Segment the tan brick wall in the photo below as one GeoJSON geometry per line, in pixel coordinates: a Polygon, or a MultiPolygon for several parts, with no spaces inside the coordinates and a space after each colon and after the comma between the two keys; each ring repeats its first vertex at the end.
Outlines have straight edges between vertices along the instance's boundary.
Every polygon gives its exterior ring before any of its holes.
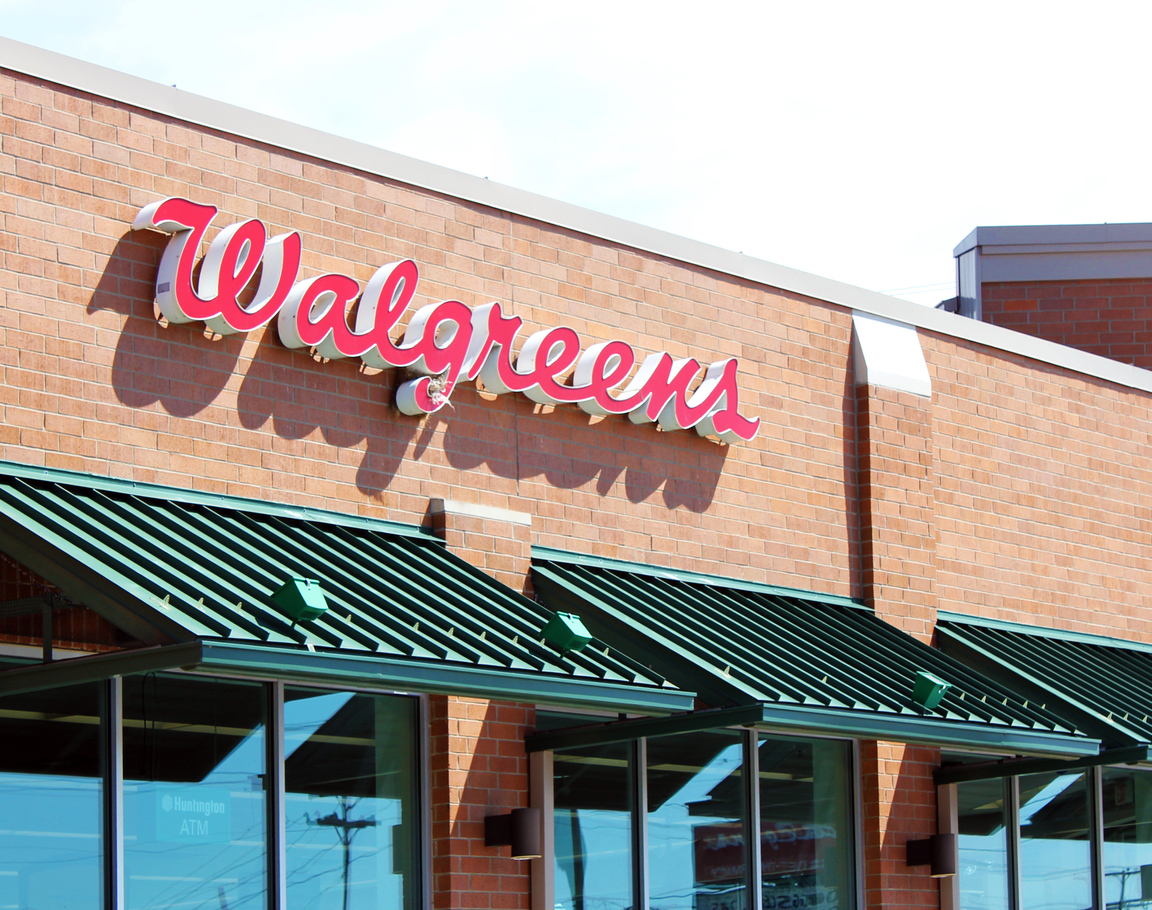
{"type": "Polygon", "coordinates": [[[524,750],[524,734],[536,721],[533,707],[445,696],[430,697],[431,746],[433,907],[439,910],[465,910],[469,908],[491,908],[495,910],[528,910],[530,903],[529,862],[510,859],[508,848],[484,847],[484,817],[528,806],[529,792],[528,760],[524,750]]]}
{"type": "Polygon", "coordinates": [[[989,282],[982,285],[983,317],[985,321],[1144,368],[1152,368],[1152,277],[1145,279],[1113,279],[1037,282],[989,282]]]}

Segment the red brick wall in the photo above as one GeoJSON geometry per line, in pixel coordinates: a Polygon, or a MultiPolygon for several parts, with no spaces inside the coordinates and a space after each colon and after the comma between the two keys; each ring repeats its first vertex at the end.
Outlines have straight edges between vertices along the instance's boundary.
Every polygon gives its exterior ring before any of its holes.
{"type": "Polygon", "coordinates": [[[934,385],[933,416],[938,603],[940,609],[1152,642],[1152,617],[1145,608],[1152,589],[1152,568],[1146,547],[1152,527],[1152,396],[960,341],[921,332],[934,385]]]}
{"type": "Polygon", "coordinates": [[[1114,279],[1038,282],[989,282],[982,285],[983,317],[985,321],[1144,368],[1152,367],[1152,280],[1146,279],[1114,279]]]}
{"type": "Polygon", "coordinates": [[[865,869],[865,910],[894,910],[898,908],[930,908],[936,910],[939,906],[939,887],[926,866],[908,867],[906,863],[906,841],[928,837],[937,832],[936,793],[932,775],[940,760],[939,749],[886,742],[866,742],[861,744],[861,765],[863,792],[863,826],[865,869]]]}
{"type": "Polygon", "coordinates": [[[869,386],[857,388],[858,491],[860,518],[861,573],[864,598],[878,615],[926,643],[932,640],[937,610],[935,514],[931,400],[914,394],[869,386]]]}
{"type": "Polygon", "coordinates": [[[820,591],[850,593],[854,521],[844,492],[853,400],[848,382],[850,322],[847,311],[479,206],[0,71],[0,458],[419,522],[434,496],[532,512],[534,542],[665,565],[683,566],[820,591]],[[394,378],[342,361],[321,364],[279,345],[274,329],[210,340],[196,325],[158,326],[152,312],[153,281],[164,237],[128,229],[139,208],[166,195],[181,195],[222,208],[213,230],[242,218],[259,217],[274,231],[302,231],[305,276],[337,270],[365,282],[380,264],[410,256],[422,270],[417,304],[453,297],[473,306],[497,300],[525,320],[527,331],[567,323],[589,343],[619,338],[643,354],[662,351],[707,362],[740,356],[742,408],[764,420],[762,436],[751,445],[724,446],[685,432],[667,433],[617,417],[591,418],[572,407],[553,408],[460,386],[449,409],[425,419],[404,418],[390,407],[394,378]]]}
{"type": "Polygon", "coordinates": [[[492,908],[496,910],[528,910],[530,903],[529,862],[510,859],[508,848],[484,847],[484,818],[527,806],[529,793],[528,764],[523,738],[528,728],[536,723],[534,707],[444,696],[430,698],[432,794],[433,882],[433,907],[439,910],[465,910],[469,908],[492,908]]]}

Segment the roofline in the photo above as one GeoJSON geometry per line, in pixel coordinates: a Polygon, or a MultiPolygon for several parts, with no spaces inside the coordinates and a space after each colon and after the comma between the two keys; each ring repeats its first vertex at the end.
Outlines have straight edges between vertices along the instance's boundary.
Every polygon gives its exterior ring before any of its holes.
{"type": "Polygon", "coordinates": [[[1130,388],[1152,393],[1152,372],[1007,329],[902,300],[559,201],[214,100],[0,36],[0,68],[33,77],[219,131],[560,227],[643,251],[998,350],[1130,388]]]}
{"type": "Polygon", "coordinates": [[[977,226],[954,248],[953,254],[955,258],[976,247],[991,248],[1003,246],[1087,246],[1092,248],[1136,245],[1143,249],[1152,243],[1152,223],[1095,223],[1091,224],[1065,224],[977,226]]]}

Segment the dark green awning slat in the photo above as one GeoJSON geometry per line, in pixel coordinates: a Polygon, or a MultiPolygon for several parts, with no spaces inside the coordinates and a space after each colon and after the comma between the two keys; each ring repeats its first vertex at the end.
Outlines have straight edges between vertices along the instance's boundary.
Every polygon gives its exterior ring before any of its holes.
{"type": "Polygon", "coordinates": [[[1026,686],[1045,697],[1050,706],[1103,740],[1110,749],[1152,744],[1152,650],[1148,646],[1100,636],[1089,636],[947,613],[938,624],[943,648],[966,660],[979,662],[982,669],[1002,675],[1008,682],[1026,686]]]}
{"type": "Polygon", "coordinates": [[[536,593],[550,607],[577,611],[594,634],[645,661],[678,685],[696,689],[710,707],[762,704],[764,725],[883,738],[905,737],[907,741],[961,744],[1036,754],[1093,755],[1100,744],[1055,712],[1028,702],[1009,688],[900,631],[857,604],[846,604],[770,588],[643,569],[630,572],[626,563],[567,556],[554,550],[534,550],[533,571],[536,593]],[[926,710],[911,700],[916,671],[932,671],[953,685],[936,711],[926,710]]]}
{"type": "Polygon", "coordinates": [[[561,655],[538,641],[551,611],[508,589],[446,550],[442,542],[421,531],[359,517],[289,508],[87,476],[69,472],[0,464],[0,543],[75,602],[88,605],[116,624],[151,642],[223,639],[242,648],[226,652],[247,667],[289,667],[298,678],[308,678],[313,661],[332,679],[408,680],[417,690],[428,691],[441,678],[448,692],[495,693],[534,702],[589,706],[641,713],[691,710],[694,696],[667,683],[662,675],[602,644],[577,655],[561,655]],[[318,580],[330,606],[317,620],[294,625],[271,604],[270,596],[293,575],[318,580]]]}
{"type": "MultiPolygon", "coordinates": [[[[18,480],[10,487],[0,487],[0,501],[20,513],[23,519],[21,524],[33,534],[38,541],[54,544],[81,561],[85,560],[92,549],[104,543],[112,548],[107,534],[95,529],[90,533],[79,532],[76,526],[60,519],[72,512],[69,504],[49,496],[39,495],[42,491],[29,487],[18,480]]],[[[120,586],[130,588],[141,597],[154,601],[163,600],[152,595],[152,588],[161,586],[158,579],[152,578],[146,570],[133,562],[137,554],[122,558],[117,554],[114,566],[102,565],[106,575],[120,586]]],[[[194,635],[225,636],[231,631],[228,625],[193,607],[174,603],[170,610],[184,614],[176,618],[194,635]]]]}

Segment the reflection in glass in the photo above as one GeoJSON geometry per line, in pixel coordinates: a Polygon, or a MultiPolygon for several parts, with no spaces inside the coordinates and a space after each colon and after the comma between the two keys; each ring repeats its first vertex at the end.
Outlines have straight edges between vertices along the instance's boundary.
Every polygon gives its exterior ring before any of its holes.
{"type": "Polygon", "coordinates": [[[1152,771],[1132,768],[1107,768],[1103,770],[1102,786],[1104,825],[1104,841],[1103,856],[1106,906],[1112,910],[1149,910],[1152,906],[1152,771]]]}
{"type": "Polygon", "coordinates": [[[1084,773],[1022,775],[1019,779],[1020,795],[1020,826],[1021,910],[1085,910],[1092,906],[1090,865],[1089,796],[1084,773]]]}
{"type": "Polygon", "coordinates": [[[958,783],[959,873],[960,910],[1003,910],[1008,907],[1009,884],[1006,792],[1004,779],[992,779],[958,783]]]}
{"type": "Polygon", "coordinates": [[[624,743],[554,753],[555,907],[559,910],[625,910],[632,906],[632,861],[629,771],[630,744],[624,743]]]}
{"type": "Polygon", "coordinates": [[[0,740],[8,746],[0,752],[0,908],[52,908],[56,910],[97,910],[101,905],[101,836],[102,824],[100,765],[99,686],[90,684],[0,699],[0,740]]]}
{"type": "Polygon", "coordinates": [[[286,861],[289,909],[296,910],[397,910],[419,906],[418,880],[416,702],[413,698],[293,689],[285,692],[286,861]]]}
{"type": "Polygon", "coordinates": [[[745,861],[743,829],[745,808],[741,732],[725,730],[702,732],[647,740],[649,882],[651,906],[663,910],[717,910],[729,906],[741,906],[744,889],[745,861]]]}
{"type": "Polygon", "coordinates": [[[124,755],[125,888],[128,910],[180,908],[190,910],[256,910],[266,904],[264,687],[259,684],[207,678],[149,675],[124,679],[124,755]]]}
{"type": "Polygon", "coordinates": [[[761,805],[760,840],[765,910],[799,907],[827,910],[849,910],[854,897],[850,886],[852,865],[851,792],[851,757],[848,743],[820,740],[807,741],[761,735],[759,741],[759,781],[761,805]]]}

